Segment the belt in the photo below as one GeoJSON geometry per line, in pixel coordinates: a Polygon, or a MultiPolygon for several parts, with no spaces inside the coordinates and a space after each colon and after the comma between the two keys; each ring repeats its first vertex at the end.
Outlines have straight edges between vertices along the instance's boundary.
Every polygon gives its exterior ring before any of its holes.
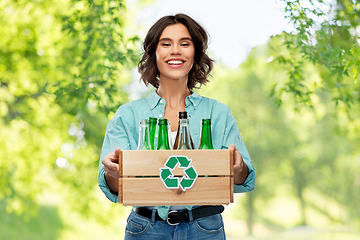
{"type": "MultiPolygon", "coordinates": [[[[168,216],[167,214],[166,220],[164,220],[158,215],[157,210],[155,216],[155,220],[167,222],[170,225],[177,225],[182,222],[189,222],[189,212],[186,210],[181,212],[175,211],[169,211],[168,216]]],[[[192,214],[194,220],[205,217],[210,216],[221,213],[223,212],[224,208],[222,205],[217,205],[215,206],[201,206],[197,208],[195,208],[191,210],[192,214]]],[[[133,211],[142,216],[151,219],[152,217],[152,211],[154,210],[151,210],[145,207],[141,207],[137,208],[134,208],[133,211]]]]}

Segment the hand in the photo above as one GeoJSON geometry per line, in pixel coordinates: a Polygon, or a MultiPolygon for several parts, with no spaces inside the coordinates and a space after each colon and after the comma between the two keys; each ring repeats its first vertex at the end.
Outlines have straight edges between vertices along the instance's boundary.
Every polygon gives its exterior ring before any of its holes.
{"type": "Polygon", "coordinates": [[[237,184],[243,184],[248,175],[248,168],[243,159],[240,153],[236,148],[234,144],[231,144],[228,149],[231,149],[229,150],[233,151],[233,156],[234,174],[234,183],[237,184]]]}
{"type": "Polygon", "coordinates": [[[114,193],[118,192],[119,182],[119,157],[121,149],[120,148],[116,148],[114,152],[110,153],[104,157],[101,161],[104,166],[105,175],[105,179],[110,188],[114,193]]]}
{"type": "Polygon", "coordinates": [[[104,166],[104,170],[107,174],[107,175],[111,177],[118,178],[119,176],[119,163],[118,165],[119,160],[120,148],[116,148],[116,149],[114,152],[110,153],[104,157],[101,161],[104,166]]]}

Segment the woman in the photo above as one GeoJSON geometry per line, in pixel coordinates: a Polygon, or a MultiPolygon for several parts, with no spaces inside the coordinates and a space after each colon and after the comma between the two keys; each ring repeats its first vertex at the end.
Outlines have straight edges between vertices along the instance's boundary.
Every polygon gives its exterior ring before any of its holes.
{"type": "MultiPolygon", "coordinates": [[[[185,111],[189,114],[190,131],[194,144],[198,145],[200,141],[200,120],[206,118],[212,119],[212,140],[214,149],[232,149],[234,153],[234,192],[245,192],[253,190],[255,182],[255,172],[250,157],[242,140],[235,120],[229,108],[218,101],[200,96],[192,91],[198,84],[202,85],[208,82],[207,77],[212,69],[212,61],[206,54],[208,39],[207,33],[200,25],[187,15],[178,14],[173,16],[166,16],[158,20],[150,29],[144,41],[144,54],[138,66],[141,78],[146,85],[151,84],[157,89],[146,98],[137,100],[120,106],[114,117],[108,124],[103,145],[99,167],[99,186],[108,198],[113,202],[117,202],[118,180],[119,169],[118,160],[120,150],[135,150],[137,146],[139,120],[151,117],[164,118],[171,121],[171,131],[176,132],[179,111],[185,111]]],[[[125,235],[125,239],[226,239],[221,214],[223,206],[160,206],[158,207],[135,207],[128,218],[125,235]]]]}

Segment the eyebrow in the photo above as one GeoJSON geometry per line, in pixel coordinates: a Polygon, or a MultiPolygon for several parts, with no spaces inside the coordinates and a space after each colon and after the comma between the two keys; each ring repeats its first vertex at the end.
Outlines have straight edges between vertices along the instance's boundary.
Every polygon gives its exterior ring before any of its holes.
{"type": "MultiPolygon", "coordinates": [[[[159,40],[159,42],[164,41],[174,41],[172,39],[168,38],[163,38],[159,40]]],[[[180,41],[188,40],[192,42],[192,39],[188,37],[183,37],[185,38],[181,38],[180,41]]]]}

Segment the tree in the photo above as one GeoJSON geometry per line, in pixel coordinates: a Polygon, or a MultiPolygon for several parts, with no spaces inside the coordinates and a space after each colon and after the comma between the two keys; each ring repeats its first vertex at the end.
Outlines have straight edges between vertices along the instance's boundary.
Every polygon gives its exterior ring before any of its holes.
{"type": "MultiPolygon", "coordinates": [[[[288,92],[294,95],[295,102],[307,105],[312,106],[311,95],[322,89],[329,91],[336,105],[344,106],[349,109],[359,109],[360,98],[358,93],[360,88],[359,78],[360,66],[360,50],[359,33],[358,31],[360,23],[359,19],[360,15],[359,9],[360,3],[357,1],[341,0],[337,0],[335,5],[329,5],[320,0],[301,1],[299,0],[292,1],[282,0],[285,5],[285,12],[286,16],[294,26],[295,30],[289,33],[284,32],[280,35],[284,40],[283,44],[291,54],[285,55],[280,54],[275,57],[288,71],[288,81],[281,85],[274,85],[274,94],[281,103],[281,93],[288,92]],[[321,70],[321,81],[314,83],[308,83],[303,73],[304,67],[307,63],[313,64],[321,70]]],[[[357,114],[351,117],[358,117],[357,114]]]]}
{"type": "MultiPolygon", "coordinates": [[[[343,111],[334,110],[330,95],[326,90],[318,91],[318,95],[311,95],[312,108],[299,106],[294,112],[294,106],[299,103],[291,94],[284,92],[282,96],[282,107],[278,108],[274,101],[276,97],[269,98],[273,84],[285,84],[288,80],[287,73],[282,64],[274,60],[274,56],[281,54],[285,56],[291,56],[287,49],[280,49],[284,39],[278,37],[270,39],[266,45],[254,47],[247,59],[238,69],[232,70],[223,69],[218,66],[214,71],[214,77],[201,93],[207,96],[215,98],[228,105],[231,109],[236,119],[244,141],[252,158],[257,174],[255,190],[246,194],[242,204],[246,214],[242,214],[241,218],[247,221],[249,234],[253,233],[251,228],[256,221],[272,227],[284,228],[286,223],[268,213],[269,209],[262,206],[268,206],[271,199],[286,190],[298,199],[300,218],[292,224],[305,225],[312,224],[306,213],[309,208],[334,221],[349,225],[353,222],[358,222],[358,218],[354,217],[348,220],[334,216],[315,201],[307,192],[312,191],[317,192],[323,197],[337,195],[336,191],[343,190],[344,194],[336,198],[338,205],[345,206],[346,212],[352,212],[352,208],[347,206],[353,206],[356,202],[348,192],[358,185],[350,180],[358,177],[355,170],[350,170],[357,163],[340,161],[346,155],[356,155],[357,149],[354,141],[346,137],[339,129],[343,126],[338,120],[338,114],[343,111]],[[343,175],[334,181],[333,170],[337,166],[336,175],[343,175]],[[337,183],[335,188],[332,182],[340,179],[345,180],[337,183]],[[326,180],[320,177],[326,172],[326,180]]],[[[303,63],[303,73],[307,82],[320,82],[321,74],[318,68],[309,63],[303,63]]],[[[288,208],[287,212],[295,211],[288,208]]]]}
{"type": "Polygon", "coordinates": [[[97,173],[98,159],[104,131],[107,122],[118,106],[127,100],[125,86],[130,80],[129,70],[135,65],[137,54],[135,45],[138,38],[125,33],[125,28],[131,18],[123,1],[119,0],[109,1],[102,0],[98,1],[71,0],[67,1],[33,1],[23,0],[15,1],[5,0],[0,3],[0,16],[2,36],[0,40],[0,126],[1,131],[0,170],[0,199],[7,201],[7,211],[30,214],[36,212],[37,200],[44,191],[57,192],[64,192],[63,197],[67,197],[67,203],[83,214],[90,213],[99,219],[105,220],[99,208],[92,207],[99,201],[97,194],[97,173]]]}

